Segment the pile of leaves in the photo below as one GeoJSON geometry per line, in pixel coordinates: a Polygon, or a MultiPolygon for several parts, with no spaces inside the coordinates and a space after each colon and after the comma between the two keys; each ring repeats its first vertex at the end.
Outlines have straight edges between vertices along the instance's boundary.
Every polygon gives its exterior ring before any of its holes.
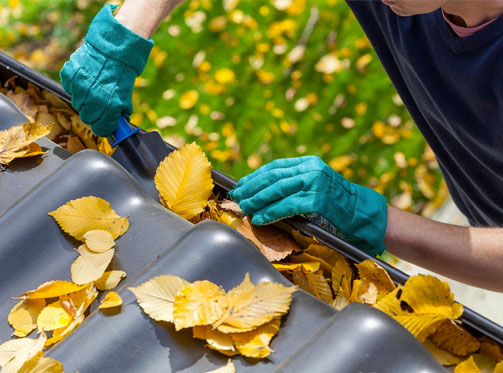
{"type": "MultiPolygon", "coordinates": [[[[3,372],[38,372],[46,365],[51,367],[51,372],[63,372],[61,364],[51,359],[40,357],[43,349],[61,340],[68,335],[83,322],[86,312],[101,291],[107,291],[115,288],[126,275],[125,271],[117,270],[105,271],[112,261],[116,248],[115,240],[125,233],[129,227],[128,218],[119,216],[111,207],[108,202],[100,198],[90,196],[70,201],[56,210],[49,213],[57,222],[63,231],[83,244],[76,250],[78,256],[71,266],[71,274],[72,282],[57,280],[44,283],[37,288],[21,294],[15,298],[20,300],[9,313],[8,322],[14,328],[13,336],[20,338],[8,341],[0,345],[0,364],[3,372]],[[26,337],[36,329],[41,333],[36,340],[26,337]]],[[[117,293],[110,291],[102,298],[99,308],[113,312],[119,311],[123,301],[117,293]]]]}
{"type": "Polygon", "coordinates": [[[282,316],[288,311],[291,301],[291,295],[297,287],[286,287],[280,284],[268,282],[262,282],[255,286],[251,282],[247,273],[242,283],[226,293],[223,289],[209,281],[198,281],[190,283],[179,277],[171,275],[158,276],[134,288],[129,288],[135,295],[142,309],[154,320],[173,323],[177,331],[186,328],[192,328],[194,338],[206,340],[208,347],[229,356],[240,354],[247,357],[256,358],[266,358],[271,352],[269,343],[279,330],[282,316]]]}
{"type": "Polygon", "coordinates": [[[27,123],[19,125],[13,126],[6,130],[0,131],[0,167],[8,166],[14,159],[31,157],[40,155],[44,153],[40,145],[38,145],[35,141],[48,135],[52,129],[52,125],[45,125],[37,123],[27,123]]]}
{"type": "Polygon", "coordinates": [[[16,83],[17,76],[13,76],[0,87],[0,93],[4,94],[16,104],[31,121],[44,126],[38,128],[50,128],[50,132],[43,135],[40,137],[46,136],[57,144],[73,153],[86,149],[93,149],[109,155],[114,152],[106,138],[97,137],[92,131],[90,127],[82,122],[77,112],[68,104],[50,92],[41,89],[29,82],[26,89],[16,83]]]}
{"type": "Polygon", "coordinates": [[[304,290],[339,310],[353,302],[365,303],[386,313],[404,326],[445,366],[457,365],[456,372],[462,372],[467,365],[474,364],[481,369],[503,369],[503,349],[499,345],[485,337],[477,339],[462,327],[459,319],[463,312],[463,306],[455,302],[448,284],[433,276],[421,275],[413,276],[403,285],[396,286],[386,271],[373,260],[367,260],[357,264],[350,263],[344,256],[313,238],[291,229],[286,231],[274,226],[252,226],[248,217],[243,215],[238,205],[232,201],[222,200],[212,194],[211,165],[200,148],[194,143],[183,147],[169,155],[160,165],[154,178],[164,206],[183,217],[195,223],[207,219],[215,220],[233,227],[254,244],[258,249],[285,277],[304,290]]]}

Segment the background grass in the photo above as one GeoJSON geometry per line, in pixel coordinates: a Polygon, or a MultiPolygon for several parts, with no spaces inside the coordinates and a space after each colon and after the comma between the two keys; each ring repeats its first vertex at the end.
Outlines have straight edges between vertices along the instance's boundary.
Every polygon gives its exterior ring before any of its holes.
{"type": "MultiPolygon", "coordinates": [[[[384,194],[392,205],[429,216],[444,199],[446,190],[433,155],[407,113],[364,34],[343,0],[189,0],[165,21],[154,36],[155,46],[145,72],[137,81],[133,98],[134,108],[133,122],[148,130],[158,130],[166,140],[176,145],[194,141],[203,147],[214,167],[237,178],[276,158],[317,155],[350,180],[373,188],[384,194]]],[[[0,0],[0,48],[21,61],[57,80],[61,65],[79,45],[91,20],[105,2],[80,0],[48,1],[0,0]]]]}

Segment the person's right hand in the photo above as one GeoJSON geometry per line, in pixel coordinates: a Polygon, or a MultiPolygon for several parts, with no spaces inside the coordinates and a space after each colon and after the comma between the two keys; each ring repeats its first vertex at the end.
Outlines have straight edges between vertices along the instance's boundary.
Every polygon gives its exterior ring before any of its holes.
{"type": "Polygon", "coordinates": [[[116,7],[106,5],[96,16],[90,26],[84,43],[71,57],[64,65],[60,73],[61,82],[64,88],[72,97],[72,104],[80,112],[80,116],[83,122],[90,125],[96,135],[105,137],[111,135],[118,125],[121,114],[129,117],[132,112],[132,103],[131,99],[135,79],[143,72],[153,45],[152,39],[148,40],[140,36],[121,24],[114,18],[113,13],[116,7]]]}

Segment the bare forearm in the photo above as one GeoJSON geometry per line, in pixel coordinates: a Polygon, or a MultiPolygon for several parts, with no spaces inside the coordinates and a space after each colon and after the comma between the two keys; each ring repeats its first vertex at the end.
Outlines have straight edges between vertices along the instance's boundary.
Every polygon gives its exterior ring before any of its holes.
{"type": "Polygon", "coordinates": [[[163,20],[180,4],[185,0],[125,0],[123,4],[115,15],[115,18],[122,24],[139,35],[145,38],[150,38],[163,20]]]}
{"type": "Polygon", "coordinates": [[[503,292],[503,228],[486,228],[464,227],[435,222],[388,206],[388,225],[385,240],[387,251],[398,257],[440,274],[462,282],[496,291],[503,292]]]}

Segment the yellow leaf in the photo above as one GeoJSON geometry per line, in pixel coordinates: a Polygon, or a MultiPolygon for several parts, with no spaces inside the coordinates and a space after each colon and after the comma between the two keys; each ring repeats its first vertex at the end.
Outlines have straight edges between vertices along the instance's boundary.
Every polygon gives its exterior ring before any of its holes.
{"type": "Polygon", "coordinates": [[[335,264],[332,268],[331,276],[332,278],[332,285],[335,295],[342,294],[348,301],[351,294],[351,288],[353,273],[351,268],[347,260],[344,257],[337,260],[335,264]]]}
{"type": "Polygon", "coordinates": [[[62,229],[64,231],[78,240],[82,240],[85,233],[92,230],[104,230],[110,232],[115,240],[128,230],[129,224],[127,217],[122,218],[113,210],[108,202],[98,197],[91,196],[69,201],[68,203],[49,213],[57,222],[62,229]]]}
{"type": "Polygon", "coordinates": [[[440,364],[444,366],[448,366],[458,364],[462,361],[462,359],[454,355],[449,352],[437,348],[428,338],[423,344],[428,350],[435,358],[438,362],[440,364]]]}
{"type": "Polygon", "coordinates": [[[110,290],[114,288],[118,285],[122,278],[126,277],[126,272],[119,270],[113,270],[104,273],[95,283],[96,289],[103,291],[110,290]]]}
{"type": "Polygon", "coordinates": [[[99,309],[104,309],[117,307],[122,305],[122,300],[118,293],[112,291],[112,292],[107,293],[105,297],[103,299],[100,304],[99,309]]]}
{"type": "Polygon", "coordinates": [[[46,153],[42,150],[41,146],[36,143],[32,143],[27,146],[26,152],[24,155],[20,155],[17,157],[15,158],[26,158],[35,156],[40,155],[46,153]]]}
{"type": "Polygon", "coordinates": [[[25,337],[34,330],[37,326],[36,322],[39,314],[46,305],[45,299],[34,299],[32,300],[23,300],[16,304],[9,313],[8,320],[9,324],[15,329],[13,335],[19,337],[25,337]]]}
{"type": "Polygon", "coordinates": [[[61,340],[65,337],[72,331],[80,325],[84,319],[84,315],[82,315],[75,318],[65,327],[59,329],[55,329],[53,332],[52,337],[47,340],[45,344],[45,348],[61,340]]]}
{"type": "Polygon", "coordinates": [[[65,309],[59,300],[46,306],[41,312],[38,317],[37,322],[38,329],[41,331],[43,330],[48,331],[65,327],[71,322],[73,318],[65,309]]]}
{"type": "Polygon", "coordinates": [[[33,142],[49,134],[53,126],[51,125],[46,125],[35,123],[27,123],[13,126],[6,130],[0,131],[0,164],[8,165],[13,160],[30,152],[30,148],[29,145],[33,142]]]}
{"type": "Polygon", "coordinates": [[[493,373],[503,373],[503,361],[499,361],[501,362],[497,363],[494,369],[493,373]]]}
{"type": "Polygon", "coordinates": [[[230,335],[221,332],[217,330],[213,330],[209,324],[205,326],[199,326],[193,327],[193,337],[206,340],[209,348],[222,352],[225,351],[227,356],[231,356],[237,353],[237,349],[235,348],[233,340],[230,335]]]}
{"type": "Polygon", "coordinates": [[[310,236],[307,236],[292,228],[291,233],[291,234],[294,239],[297,243],[302,249],[306,249],[312,244],[319,244],[319,242],[314,238],[310,236]]]}
{"type": "Polygon", "coordinates": [[[67,295],[61,297],[60,300],[66,311],[70,313],[73,317],[72,321],[64,327],[53,330],[51,338],[46,341],[45,346],[49,346],[61,340],[81,324],[84,319],[84,314],[90,305],[98,295],[96,288],[92,284],[86,286],[83,290],[67,295]]]}
{"type": "Polygon", "coordinates": [[[311,262],[292,263],[284,262],[272,263],[276,270],[281,271],[279,272],[286,271],[291,271],[299,267],[303,267],[305,269],[309,271],[315,272],[319,270],[320,266],[320,263],[315,261],[309,261],[311,262]]]}
{"type": "Polygon", "coordinates": [[[228,301],[223,290],[215,284],[205,280],[206,281],[197,281],[180,289],[176,295],[173,310],[173,316],[175,327],[177,331],[184,328],[211,324],[218,320],[225,312],[228,306],[228,301]]]}
{"type": "Polygon", "coordinates": [[[288,259],[293,262],[298,263],[308,262],[315,261],[319,263],[320,264],[320,268],[323,272],[323,273],[326,277],[330,277],[331,275],[332,270],[332,266],[323,259],[319,257],[308,254],[304,252],[300,254],[290,255],[288,259]]]}
{"type": "Polygon", "coordinates": [[[288,311],[292,299],[291,294],[296,291],[296,287],[286,287],[280,284],[268,282],[263,282],[253,287],[248,286],[249,279],[247,274],[242,284],[229,294],[229,307],[227,310],[213,326],[218,328],[219,331],[226,332],[239,330],[241,332],[249,331],[272,320],[274,318],[280,317],[288,311]]]}
{"type": "Polygon", "coordinates": [[[97,290],[92,284],[88,284],[85,288],[77,292],[67,295],[61,296],[60,300],[63,307],[70,315],[75,318],[84,314],[84,313],[97,296],[98,294],[97,290]]]}
{"type": "Polygon", "coordinates": [[[286,233],[280,229],[273,226],[253,226],[250,222],[248,217],[245,217],[237,227],[236,229],[256,246],[269,261],[280,261],[294,251],[300,251],[300,249],[292,238],[286,233]]]}
{"type": "Polygon", "coordinates": [[[86,245],[90,250],[97,253],[101,253],[111,249],[115,246],[115,242],[113,237],[108,231],[100,230],[93,230],[85,233],[83,237],[86,245]]]}
{"type": "Polygon", "coordinates": [[[333,301],[333,295],[330,286],[324,276],[321,274],[305,270],[302,266],[295,269],[292,274],[293,282],[297,285],[302,289],[329,304],[333,301]]]}
{"type": "Polygon", "coordinates": [[[433,334],[431,334],[429,338],[434,345],[439,348],[459,356],[465,356],[476,352],[480,347],[480,342],[464,329],[450,320],[444,320],[437,328],[433,334]]]}
{"type": "Polygon", "coordinates": [[[71,264],[71,277],[73,282],[77,284],[86,284],[98,280],[103,274],[113,258],[115,250],[111,249],[102,253],[96,253],[89,250],[86,245],[81,245],[78,249],[80,256],[71,264]]]}
{"type": "Polygon", "coordinates": [[[53,359],[45,357],[39,357],[37,356],[27,361],[22,367],[19,371],[19,373],[63,373],[63,367],[61,363],[53,359]]]}
{"type": "Polygon", "coordinates": [[[0,345],[0,367],[2,367],[2,373],[11,373],[18,372],[26,362],[37,355],[43,350],[45,342],[47,338],[44,332],[42,332],[37,339],[24,338],[11,340],[0,345]]]}
{"type": "Polygon", "coordinates": [[[57,280],[59,281],[50,281],[40,285],[37,289],[26,292],[18,296],[18,299],[41,299],[58,297],[64,295],[76,292],[86,287],[86,285],[78,285],[71,282],[57,280]]]}
{"type": "Polygon", "coordinates": [[[340,311],[346,307],[349,303],[348,299],[344,296],[342,295],[338,295],[340,296],[336,296],[331,304],[332,307],[339,311],[340,311]]]}
{"type": "Polygon", "coordinates": [[[213,187],[213,183],[211,175],[211,165],[204,154],[200,147],[194,143],[185,145],[178,150],[173,152],[164,159],[160,164],[156,172],[155,179],[155,183],[161,197],[164,206],[186,219],[190,219],[200,212],[205,208],[212,193],[213,187]]]}
{"type": "Polygon", "coordinates": [[[370,304],[372,305],[376,303],[378,295],[378,290],[376,286],[373,282],[369,282],[371,283],[364,281],[368,285],[363,289],[361,289],[357,296],[360,301],[366,304],[370,304]]]}
{"type": "Polygon", "coordinates": [[[206,373],[235,373],[236,371],[235,367],[231,359],[229,359],[227,364],[224,366],[211,371],[207,371],[206,373]]]}
{"type": "Polygon", "coordinates": [[[272,351],[269,346],[271,340],[279,330],[280,326],[280,320],[277,317],[269,322],[249,332],[239,333],[232,334],[232,339],[240,354],[248,357],[257,358],[263,358],[268,356],[272,351]]]}
{"type": "Polygon", "coordinates": [[[345,257],[336,251],[324,245],[318,244],[310,244],[304,251],[304,253],[311,255],[320,259],[327,263],[331,266],[334,266],[337,261],[345,257]]]}
{"type": "Polygon", "coordinates": [[[403,287],[396,289],[377,302],[375,307],[392,316],[405,327],[417,338],[422,342],[446,319],[457,319],[462,315],[463,311],[462,305],[454,303],[454,296],[450,291],[449,285],[432,276],[423,275],[411,276],[403,287]]]}
{"type": "Polygon", "coordinates": [[[495,371],[497,361],[490,357],[480,354],[472,355],[466,360],[457,365],[454,370],[454,373],[490,373],[495,371]]]}
{"type": "Polygon", "coordinates": [[[377,288],[379,292],[385,292],[387,293],[393,291],[396,287],[386,271],[373,260],[368,259],[356,265],[359,275],[360,279],[374,283],[377,288]]]}
{"type": "Polygon", "coordinates": [[[130,287],[129,290],[133,292],[137,299],[138,304],[142,307],[143,311],[153,319],[159,321],[173,322],[173,307],[178,291],[191,283],[179,277],[172,275],[163,275],[155,277],[136,287],[130,287]]]}
{"type": "Polygon", "coordinates": [[[99,137],[98,140],[98,151],[109,156],[112,156],[116,148],[112,148],[110,143],[108,142],[107,138],[101,137],[99,137]]]}

